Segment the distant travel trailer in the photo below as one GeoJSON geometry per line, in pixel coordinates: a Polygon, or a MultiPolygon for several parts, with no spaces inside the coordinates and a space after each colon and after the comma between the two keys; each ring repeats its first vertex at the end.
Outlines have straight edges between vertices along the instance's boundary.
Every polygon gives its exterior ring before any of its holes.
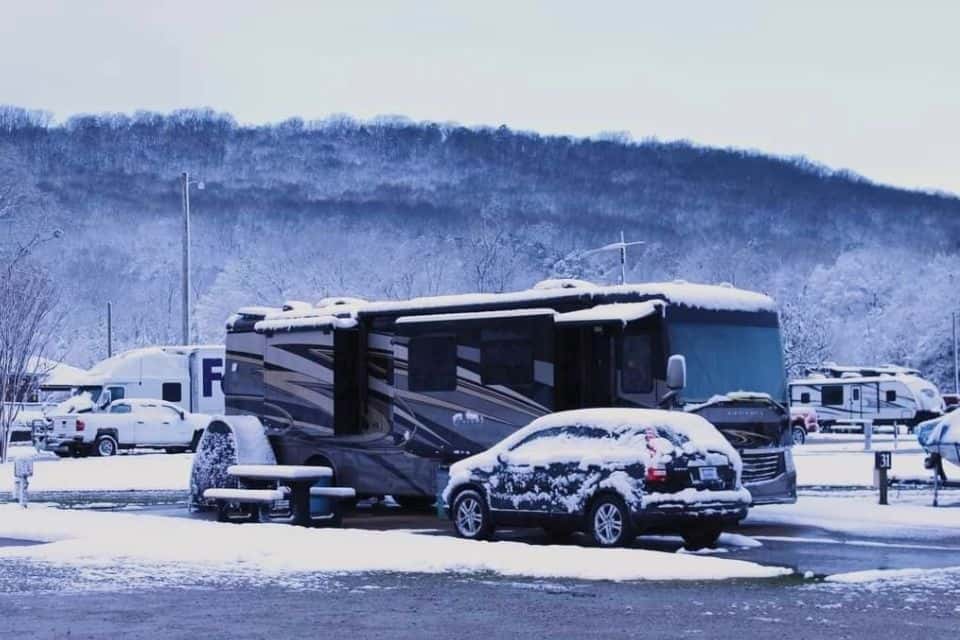
{"type": "Polygon", "coordinates": [[[870,420],[875,425],[906,425],[911,431],[919,423],[941,415],[944,410],[944,403],[936,386],[921,377],[918,370],[892,365],[870,366],[844,366],[829,363],[809,371],[807,377],[789,382],[791,408],[807,408],[815,410],[822,430],[860,428],[870,420]]]}
{"type": "Polygon", "coordinates": [[[410,503],[432,503],[438,468],[484,450],[542,415],[566,409],[615,406],[681,408],[700,414],[722,431],[744,459],[743,481],[757,503],[794,502],[796,493],[780,331],[776,304],[767,296],[726,286],[695,285],[683,282],[606,286],[568,280],[551,280],[524,292],[455,295],[372,303],[348,298],[323,300],[317,306],[294,302],[283,308],[244,308],[227,321],[225,384],[226,414],[258,416],[281,464],[331,465],[338,485],[355,488],[358,495],[392,495],[410,503]]]}
{"type": "Polygon", "coordinates": [[[224,364],[224,347],[217,345],[191,345],[187,346],[167,346],[140,348],[121,353],[98,363],[85,373],[72,390],[77,395],[89,395],[94,411],[100,410],[116,400],[127,398],[144,398],[160,400],[172,403],[191,413],[224,414],[224,397],[221,384],[224,364]]]}

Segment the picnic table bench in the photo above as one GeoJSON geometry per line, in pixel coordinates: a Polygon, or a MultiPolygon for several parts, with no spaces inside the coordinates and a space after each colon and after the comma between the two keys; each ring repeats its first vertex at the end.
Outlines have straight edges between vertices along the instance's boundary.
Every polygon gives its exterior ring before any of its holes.
{"type": "Polygon", "coordinates": [[[329,486],[333,476],[332,468],[319,466],[246,464],[227,467],[227,474],[238,480],[239,488],[212,488],[204,491],[204,497],[215,501],[218,506],[218,520],[225,521],[285,522],[305,526],[323,524],[338,525],[340,521],[340,511],[338,501],[355,497],[355,489],[329,486]]]}

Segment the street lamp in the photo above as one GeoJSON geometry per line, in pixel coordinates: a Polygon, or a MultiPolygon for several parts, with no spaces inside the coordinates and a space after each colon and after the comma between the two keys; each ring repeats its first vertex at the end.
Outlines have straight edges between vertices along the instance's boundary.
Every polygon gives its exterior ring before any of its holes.
{"type": "Polygon", "coordinates": [[[190,287],[191,258],[190,203],[189,196],[189,187],[194,184],[200,191],[205,188],[204,182],[191,179],[188,172],[182,172],[181,177],[183,221],[183,244],[182,267],[182,337],[184,346],[191,344],[190,334],[191,314],[190,287]]]}
{"type": "Polygon", "coordinates": [[[625,284],[626,249],[628,246],[641,245],[646,243],[643,241],[625,242],[624,231],[620,231],[620,241],[606,245],[602,247],[588,251],[583,254],[585,256],[604,251],[618,250],[620,253],[620,285],[625,284]]]}

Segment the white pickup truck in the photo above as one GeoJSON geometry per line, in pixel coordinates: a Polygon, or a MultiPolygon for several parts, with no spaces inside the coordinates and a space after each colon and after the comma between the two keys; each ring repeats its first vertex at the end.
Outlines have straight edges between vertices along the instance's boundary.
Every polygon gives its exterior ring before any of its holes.
{"type": "Polygon", "coordinates": [[[52,451],[61,457],[86,455],[113,456],[121,449],[144,448],[161,448],[171,453],[191,450],[195,448],[203,431],[210,421],[210,415],[188,413],[175,404],[159,400],[127,398],[113,401],[101,411],[92,412],[80,402],[61,404],[65,411],[49,413],[43,426],[34,426],[33,438],[37,448],[52,451]]]}

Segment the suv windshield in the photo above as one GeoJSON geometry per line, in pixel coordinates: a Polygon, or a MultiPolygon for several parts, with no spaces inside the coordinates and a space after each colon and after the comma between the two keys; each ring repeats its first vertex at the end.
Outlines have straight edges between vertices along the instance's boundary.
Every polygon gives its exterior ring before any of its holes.
{"type": "Polygon", "coordinates": [[[685,320],[670,322],[669,329],[671,354],[684,354],[687,365],[687,384],[682,393],[687,402],[705,401],[716,395],[739,391],[768,393],[775,401],[785,402],[786,389],[780,333],[778,326],[759,326],[706,322],[689,322],[685,320]]]}

